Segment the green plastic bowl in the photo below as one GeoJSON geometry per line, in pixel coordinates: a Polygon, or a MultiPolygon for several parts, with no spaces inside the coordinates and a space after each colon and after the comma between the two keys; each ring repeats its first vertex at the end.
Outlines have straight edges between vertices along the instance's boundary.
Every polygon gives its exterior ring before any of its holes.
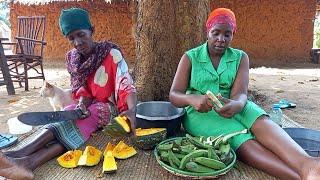
{"type": "Polygon", "coordinates": [[[159,163],[161,167],[162,167],[171,173],[178,176],[192,178],[198,179],[207,178],[217,178],[217,177],[225,175],[227,172],[231,170],[231,169],[234,165],[236,161],[236,156],[235,152],[231,149],[231,153],[232,153],[234,158],[232,161],[226,168],[208,173],[198,173],[185,171],[178,169],[176,169],[172,167],[161,161],[157,147],[162,144],[173,141],[180,138],[186,138],[184,137],[174,137],[176,138],[171,138],[163,141],[158,144],[154,150],[154,154],[158,163],[159,163]]]}

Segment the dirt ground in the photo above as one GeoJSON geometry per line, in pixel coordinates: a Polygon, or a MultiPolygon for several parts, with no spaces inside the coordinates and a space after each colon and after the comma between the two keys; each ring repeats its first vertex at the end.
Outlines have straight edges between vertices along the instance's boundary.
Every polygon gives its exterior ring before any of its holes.
{"type": "MultiPolygon", "coordinates": [[[[272,104],[282,99],[287,99],[297,104],[297,108],[283,110],[284,113],[290,118],[306,127],[316,129],[320,129],[320,121],[319,117],[320,107],[320,64],[315,64],[308,63],[304,64],[293,64],[276,68],[260,67],[250,69],[250,85],[249,87],[250,93],[267,112],[269,110],[272,104]]],[[[0,87],[0,133],[8,133],[7,120],[16,116],[20,113],[30,111],[48,111],[52,110],[50,105],[48,99],[44,99],[39,96],[39,91],[42,85],[42,80],[30,80],[30,91],[26,92],[23,88],[16,88],[16,95],[8,96],[4,85],[0,87]]],[[[45,61],[45,74],[47,81],[48,81],[63,88],[69,88],[69,76],[65,68],[64,62],[60,61],[52,63],[45,61]]],[[[14,87],[19,87],[16,83],[14,87]]]]}

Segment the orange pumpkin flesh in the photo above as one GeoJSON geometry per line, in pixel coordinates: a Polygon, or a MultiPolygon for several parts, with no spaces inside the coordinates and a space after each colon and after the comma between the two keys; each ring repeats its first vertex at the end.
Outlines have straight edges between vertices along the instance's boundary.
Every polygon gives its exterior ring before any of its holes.
{"type": "Polygon", "coordinates": [[[102,152],[98,149],[92,146],[87,146],[85,149],[85,150],[79,160],[78,165],[87,166],[92,166],[97,165],[100,161],[102,154],[102,152]]]}
{"type": "Polygon", "coordinates": [[[114,157],[118,159],[126,159],[131,157],[134,156],[137,152],[133,147],[129,146],[122,141],[120,141],[115,147],[112,152],[114,157]]]}
{"type": "Polygon", "coordinates": [[[65,168],[73,168],[77,167],[78,163],[79,160],[81,155],[82,155],[82,151],[80,150],[75,150],[73,151],[69,151],[65,153],[59,157],[58,156],[57,160],[60,166],[64,167],[65,168]]]}

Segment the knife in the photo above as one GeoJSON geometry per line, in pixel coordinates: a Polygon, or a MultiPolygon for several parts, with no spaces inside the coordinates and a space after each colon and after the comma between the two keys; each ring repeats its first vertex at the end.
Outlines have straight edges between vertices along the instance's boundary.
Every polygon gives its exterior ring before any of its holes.
{"type": "Polygon", "coordinates": [[[87,114],[83,113],[84,112],[80,109],[76,109],[74,110],[61,111],[41,112],[28,112],[18,115],[18,120],[25,124],[35,126],[48,124],[57,122],[73,120],[82,119],[87,117],[87,114]]]}

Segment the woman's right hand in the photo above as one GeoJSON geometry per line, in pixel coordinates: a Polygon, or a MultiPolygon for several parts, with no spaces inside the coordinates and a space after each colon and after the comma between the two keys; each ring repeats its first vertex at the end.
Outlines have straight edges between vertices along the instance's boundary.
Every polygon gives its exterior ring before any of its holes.
{"type": "Polygon", "coordinates": [[[85,105],[81,102],[75,107],[75,109],[79,109],[83,112],[82,113],[81,119],[84,119],[90,116],[92,114],[90,112],[85,105]]]}
{"type": "Polygon", "coordinates": [[[211,111],[214,106],[213,105],[210,100],[210,98],[206,95],[192,95],[190,98],[191,103],[191,107],[192,105],[196,111],[204,113],[211,111]]]}
{"type": "Polygon", "coordinates": [[[92,101],[92,99],[87,97],[81,96],[79,100],[78,105],[74,108],[79,109],[82,111],[83,115],[82,114],[82,119],[89,117],[91,115],[89,110],[86,108],[89,107],[91,105],[92,101]]]}

